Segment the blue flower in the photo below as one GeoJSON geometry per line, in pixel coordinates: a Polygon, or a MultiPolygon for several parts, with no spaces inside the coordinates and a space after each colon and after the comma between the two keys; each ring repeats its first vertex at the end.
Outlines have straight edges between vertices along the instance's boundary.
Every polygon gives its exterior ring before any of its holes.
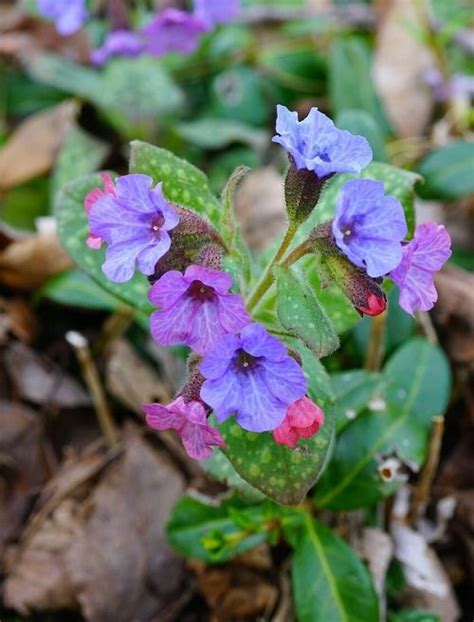
{"type": "Polygon", "coordinates": [[[402,247],[401,243],[407,233],[407,227],[403,209],[399,201],[393,197],[384,195],[384,186],[381,182],[365,179],[348,181],[341,190],[338,198],[335,217],[332,225],[332,229],[337,245],[353,264],[366,269],[368,275],[375,278],[383,276],[398,266],[402,258],[402,247]]]}
{"type": "Polygon", "coordinates": [[[85,0],[38,0],[38,11],[45,17],[54,20],[57,32],[65,37],[73,34],[81,28],[88,15],[85,0]]]}
{"type": "Polygon", "coordinates": [[[200,370],[205,379],[199,395],[213,410],[219,423],[235,414],[237,422],[244,429],[255,432],[274,430],[283,422],[289,405],[306,395],[307,381],[299,364],[288,354],[287,349],[283,343],[268,333],[261,325],[255,323],[247,326],[241,331],[240,336],[228,335],[221,338],[205,357],[200,366],[200,370]]]}
{"type": "Polygon", "coordinates": [[[297,112],[291,112],[284,106],[278,104],[276,127],[277,135],[272,140],[281,145],[288,151],[297,169],[306,169],[312,171],[321,178],[337,173],[358,173],[372,161],[372,150],[366,139],[362,136],[354,135],[347,131],[338,129],[330,119],[316,108],[312,108],[305,120],[299,121],[297,112]]]}
{"type": "Polygon", "coordinates": [[[179,218],[176,212],[164,198],[161,183],[152,189],[152,177],[139,174],[130,174],[117,179],[114,194],[105,194],[93,203],[88,214],[91,233],[99,237],[107,243],[106,260],[102,267],[103,271],[110,280],[116,282],[124,282],[133,277],[136,263],[140,271],[147,276],[153,274],[157,262],[169,249],[171,245],[170,230],[177,226],[179,218]]]}

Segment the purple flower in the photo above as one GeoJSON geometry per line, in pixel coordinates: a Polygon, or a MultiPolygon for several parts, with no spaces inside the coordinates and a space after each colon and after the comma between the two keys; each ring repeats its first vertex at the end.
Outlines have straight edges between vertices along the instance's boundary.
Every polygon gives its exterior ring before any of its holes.
{"type": "Polygon", "coordinates": [[[194,14],[206,24],[210,30],[216,24],[232,22],[238,14],[240,4],[239,0],[195,0],[195,10],[194,14]]]}
{"type": "Polygon", "coordinates": [[[335,217],[332,225],[332,229],[337,245],[353,264],[366,269],[367,273],[370,277],[379,277],[386,274],[400,263],[402,256],[402,248],[401,243],[407,233],[407,227],[403,209],[399,201],[393,197],[384,195],[384,186],[382,182],[363,179],[348,181],[341,190],[338,198],[335,217]]]}
{"type": "Polygon", "coordinates": [[[250,323],[251,319],[240,295],[228,293],[233,280],[231,275],[225,272],[194,265],[187,268],[184,275],[175,270],[165,273],[150,289],[149,300],[161,310],[152,314],[150,321],[152,335],[156,342],[165,346],[184,343],[201,355],[205,355],[223,335],[236,333],[250,323]]]}
{"type": "Polygon", "coordinates": [[[158,430],[174,429],[178,433],[189,456],[194,459],[199,460],[209,458],[212,454],[212,446],[224,447],[225,443],[219,431],[207,423],[206,411],[202,403],[195,401],[185,403],[183,397],[179,397],[167,406],[152,404],[143,405],[143,409],[146,414],[146,420],[149,426],[158,430]]]}
{"type": "Polygon", "coordinates": [[[169,203],[164,199],[161,182],[152,190],[152,178],[146,175],[132,174],[117,178],[115,186],[115,194],[105,194],[92,204],[88,215],[91,233],[107,242],[106,260],[102,267],[103,271],[111,281],[120,282],[127,281],[133,276],[136,262],[140,271],[147,276],[153,274],[157,261],[170,249],[171,241],[168,231],[177,226],[179,217],[169,203]]]}
{"type": "Polygon", "coordinates": [[[299,121],[297,112],[291,112],[284,106],[278,104],[276,127],[277,135],[272,140],[285,148],[292,158],[297,169],[306,169],[314,172],[320,178],[326,177],[335,173],[358,173],[372,161],[372,151],[369,144],[365,138],[337,128],[330,119],[316,108],[312,108],[305,120],[299,121]]]}
{"type": "Polygon", "coordinates": [[[68,36],[73,34],[81,28],[88,15],[85,4],[85,0],[38,0],[37,4],[39,12],[45,17],[51,19],[55,22],[56,29],[58,33],[64,36],[68,36]]]}
{"type": "Polygon", "coordinates": [[[253,323],[241,330],[240,336],[227,335],[221,338],[201,363],[200,370],[205,379],[201,391],[200,396],[214,411],[217,420],[222,422],[235,413],[238,425],[249,431],[258,432],[273,430],[281,424],[285,417],[288,406],[306,394],[307,382],[301,367],[288,353],[283,343],[271,335],[261,325],[253,323]]]}
{"type": "Polygon", "coordinates": [[[145,49],[145,42],[139,35],[127,30],[120,30],[109,33],[106,38],[103,46],[92,51],[91,56],[92,62],[97,65],[103,65],[111,56],[123,56],[134,57],[140,55],[145,49]]]}
{"type": "Polygon", "coordinates": [[[193,14],[173,8],[168,8],[157,14],[145,27],[141,29],[140,34],[146,41],[146,51],[154,56],[160,56],[166,53],[174,51],[189,54],[195,51],[199,44],[199,36],[208,29],[203,21],[193,14]]]}
{"type": "Polygon", "coordinates": [[[415,231],[414,238],[403,247],[403,257],[401,263],[390,273],[390,277],[400,289],[399,305],[408,313],[413,315],[415,310],[427,311],[432,308],[438,297],[434,284],[434,275],[451,256],[451,239],[444,226],[432,222],[418,225],[415,231]]]}

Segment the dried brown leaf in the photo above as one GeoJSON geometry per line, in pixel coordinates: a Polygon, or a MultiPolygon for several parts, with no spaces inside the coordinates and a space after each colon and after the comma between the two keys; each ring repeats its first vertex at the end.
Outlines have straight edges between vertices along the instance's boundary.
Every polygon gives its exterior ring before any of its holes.
{"type": "Polygon", "coordinates": [[[6,368],[17,390],[23,399],[39,404],[69,408],[91,405],[91,398],[85,390],[75,379],[68,375],[57,365],[45,357],[37,354],[34,350],[19,342],[15,342],[10,345],[5,354],[5,362],[6,368]]]}
{"type": "Polygon", "coordinates": [[[159,619],[159,614],[176,597],[182,581],[183,562],[167,547],[164,527],[172,507],[185,488],[183,478],[165,454],[154,451],[135,429],[130,429],[124,439],[123,451],[102,459],[96,455],[68,460],[43,495],[40,509],[27,530],[17,550],[11,552],[4,592],[6,605],[22,613],[80,606],[85,619],[94,622],[126,622],[159,619]]]}
{"type": "Polygon", "coordinates": [[[37,333],[38,326],[36,316],[26,302],[22,298],[4,299],[0,298],[0,344],[6,341],[7,335],[11,334],[26,343],[31,343],[34,339],[37,333]]]}
{"type": "Polygon", "coordinates": [[[413,31],[422,27],[419,7],[411,0],[391,0],[381,3],[383,9],[383,14],[378,28],[374,60],[374,80],[389,117],[399,137],[420,136],[426,128],[433,109],[433,98],[431,90],[423,80],[424,71],[434,66],[434,60],[431,52],[417,37],[413,31]]]}
{"type": "Polygon", "coordinates": [[[250,248],[258,251],[262,250],[270,244],[278,234],[285,230],[286,212],[283,189],[283,178],[273,167],[265,167],[250,172],[242,181],[237,189],[235,207],[237,217],[242,227],[242,233],[250,248]]]}
{"type": "Polygon", "coordinates": [[[15,129],[5,144],[0,150],[0,189],[7,189],[49,171],[54,163],[57,153],[78,112],[78,104],[73,101],[66,101],[49,109],[30,116],[15,129]]]}
{"type": "Polygon", "coordinates": [[[0,283],[12,288],[23,290],[30,290],[39,288],[51,277],[58,273],[73,267],[73,263],[59,242],[56,233],[52,231],[28,235],[16,235],[13,239],[10,233],[2,235],[2,247],[0,251],[0,283]]]}

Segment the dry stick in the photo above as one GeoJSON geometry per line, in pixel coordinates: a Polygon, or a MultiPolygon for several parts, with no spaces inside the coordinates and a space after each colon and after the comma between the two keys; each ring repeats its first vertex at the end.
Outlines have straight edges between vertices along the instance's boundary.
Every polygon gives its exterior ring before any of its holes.
{"type": "Polygon", "coordinates": [[[133,308],[127,305],[121,305],[114,313],[108,317],[103,326],[103,331],[99,340],[93,345],[92,350],[95,355],[103,352],[106,347],[125,332],[133,321],[135,316],[135,312],[133,308]]]}
{"type": "Polygon", "coordinates": [[[432,485],[438,466],[441,448],[444,429],[444,417],[437,416],[432,418],[432,429],[429,447],[428,456],[413,495],[412,500],[412,506],[410,512],[410,517],[412,524],[424,514],[427,506],[432,485]]]}
{"type": "Polygon", "coordinates": [[[364,367],[367,370],[372,371],[376,371],[380,370],[382,364],[385,347],[385,328],[388,315],[386,310],[379,315],[372,318],[370,334],[367,353],[364,367]]]}
{"type": "Polygon", "coordinates": [[[83,377],[91,395],[100,427],[108,445],[111,447],[117,446],[119,435],[107,403],[97,369],[91,353],[87,339],[81,334],[75,331],[69,331],[66,335],[66,339],[73,348],[81,368],[83,377]]]}

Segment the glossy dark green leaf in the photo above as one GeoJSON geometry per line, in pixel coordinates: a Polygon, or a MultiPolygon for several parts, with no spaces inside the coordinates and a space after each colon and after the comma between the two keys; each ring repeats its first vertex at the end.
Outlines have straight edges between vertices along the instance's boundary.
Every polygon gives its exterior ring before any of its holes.
{"type": "Polygon", "coordinates": [[[447,145],[430,153],[421,163],[418,168],[419,173],[424,179],[424,183],[417,184],[417,192],[426,199],[455,199],[474,192],[474,143],[460,140],[447,145]]]}
{"type": "Polygon", "coordinates": [[[329,89],[333,112],[337,116],[345,110],[363,110],[375,121],[382,134],[387,134],[390,128],[384,111],[375,89],[372,77],[372,62],[370,50],[366,43],[360,38],[352,36],[351,37],[337,38],[331,48],[329,59],[329,89]]]}
{"type": "Polygon", "coordinates": [[[395,612],[397,613],[389,612],[388,615],[388,622],[442,622],[441,618],[438,614],[431,611],[425,610],[413,610],[405,609],[395,612]]]}
{"type": "Polygon", "coordinates": [[[312,351],[319,358],[329,355],[339,347],[339,340],[336,332],[329,318],[315,296],[314,292],[297,277],[290,269],[279,267],[275,269],[277,295],[277,314],[282,325],[289,333],[302,340],[312,351]]]}
{"type": "Polygon", "coordinates": [[[332,374],[331,379],[335,397],[336,427],[336,432],[340,433],[366,408],[370,401],[383,395],[383,391],[385,384],[385,380],[381,373],[368,371],[359,369],[332,374]]]}
{"type": "Polygon", "coordinates": [[[308,515],[303,527],[301,537],[295,549],[292,564],[292,580],[296,617],[299,622],[379,622],[378,599],[369,572],[353,550],[326,526],[308,515]]]}
{"type": "Polygon", "coordinates": [[[180,499],[174,508],[166,529],[168,538],[173,547],[186,557],[197,558],[209,563],[224,562],[257,546],[267,540],[271,529],[269,522],[273,513],[269,504],[248,505],[234,498],[222,501],[219,505],[215,503],[206,503],[190,496],[185,496],[180,499]]]}
{"type": "Polygon", "coordinates": [[[348,510],[373,504],[394,492],[401,485],[399,481],[386,482],[378,475],[377,466],[382,456],[395,453],[401,460],[419,467],[425,459],[433,416],[443,415],[449,397],[450,387],[450,370],[446,357],[441,349],[420,338],[414,338],[398,349],[388,362],[383,372],[384,379],[387,385],[384,394],[384,402],[371,410],[364,411],[341,434],[338,438],[331,462],[318,483],[315,493],[315,502],[318,506],[338,510],[348,510]]]}
{"type": "Polygon", "coordinates": [[[219,202],[210,190],[205,174],[188,162],[179,158],[167,150],[139,141],[132,141],[131,146],[130,173],[140,173],[150,175],[155,183],[163,182],[163,189],[168,200],[175,202],[209,218],[214,223],[218,222],[221,216],[221,207],[219,202]]]}
{"type": "Polygon", "coordinates": [[[58,224],[58,231],[61,242],[75,263],[106,290],[131,306],[137,308],[146,313],[152,309],[147,298],[149,287],[148,279],[137,271],[134,277],[126,283],[114,283],[108,280],[102,271],[105,249],[93,250],[86,246],[86,241],[88,234],[88,223],[83,205],[85,197],[89,191],[96,187],[102,187],[103,183],[99,175],[94,174],[66,184],[57,195],[55,206],[55,213],[58,224]]]}

